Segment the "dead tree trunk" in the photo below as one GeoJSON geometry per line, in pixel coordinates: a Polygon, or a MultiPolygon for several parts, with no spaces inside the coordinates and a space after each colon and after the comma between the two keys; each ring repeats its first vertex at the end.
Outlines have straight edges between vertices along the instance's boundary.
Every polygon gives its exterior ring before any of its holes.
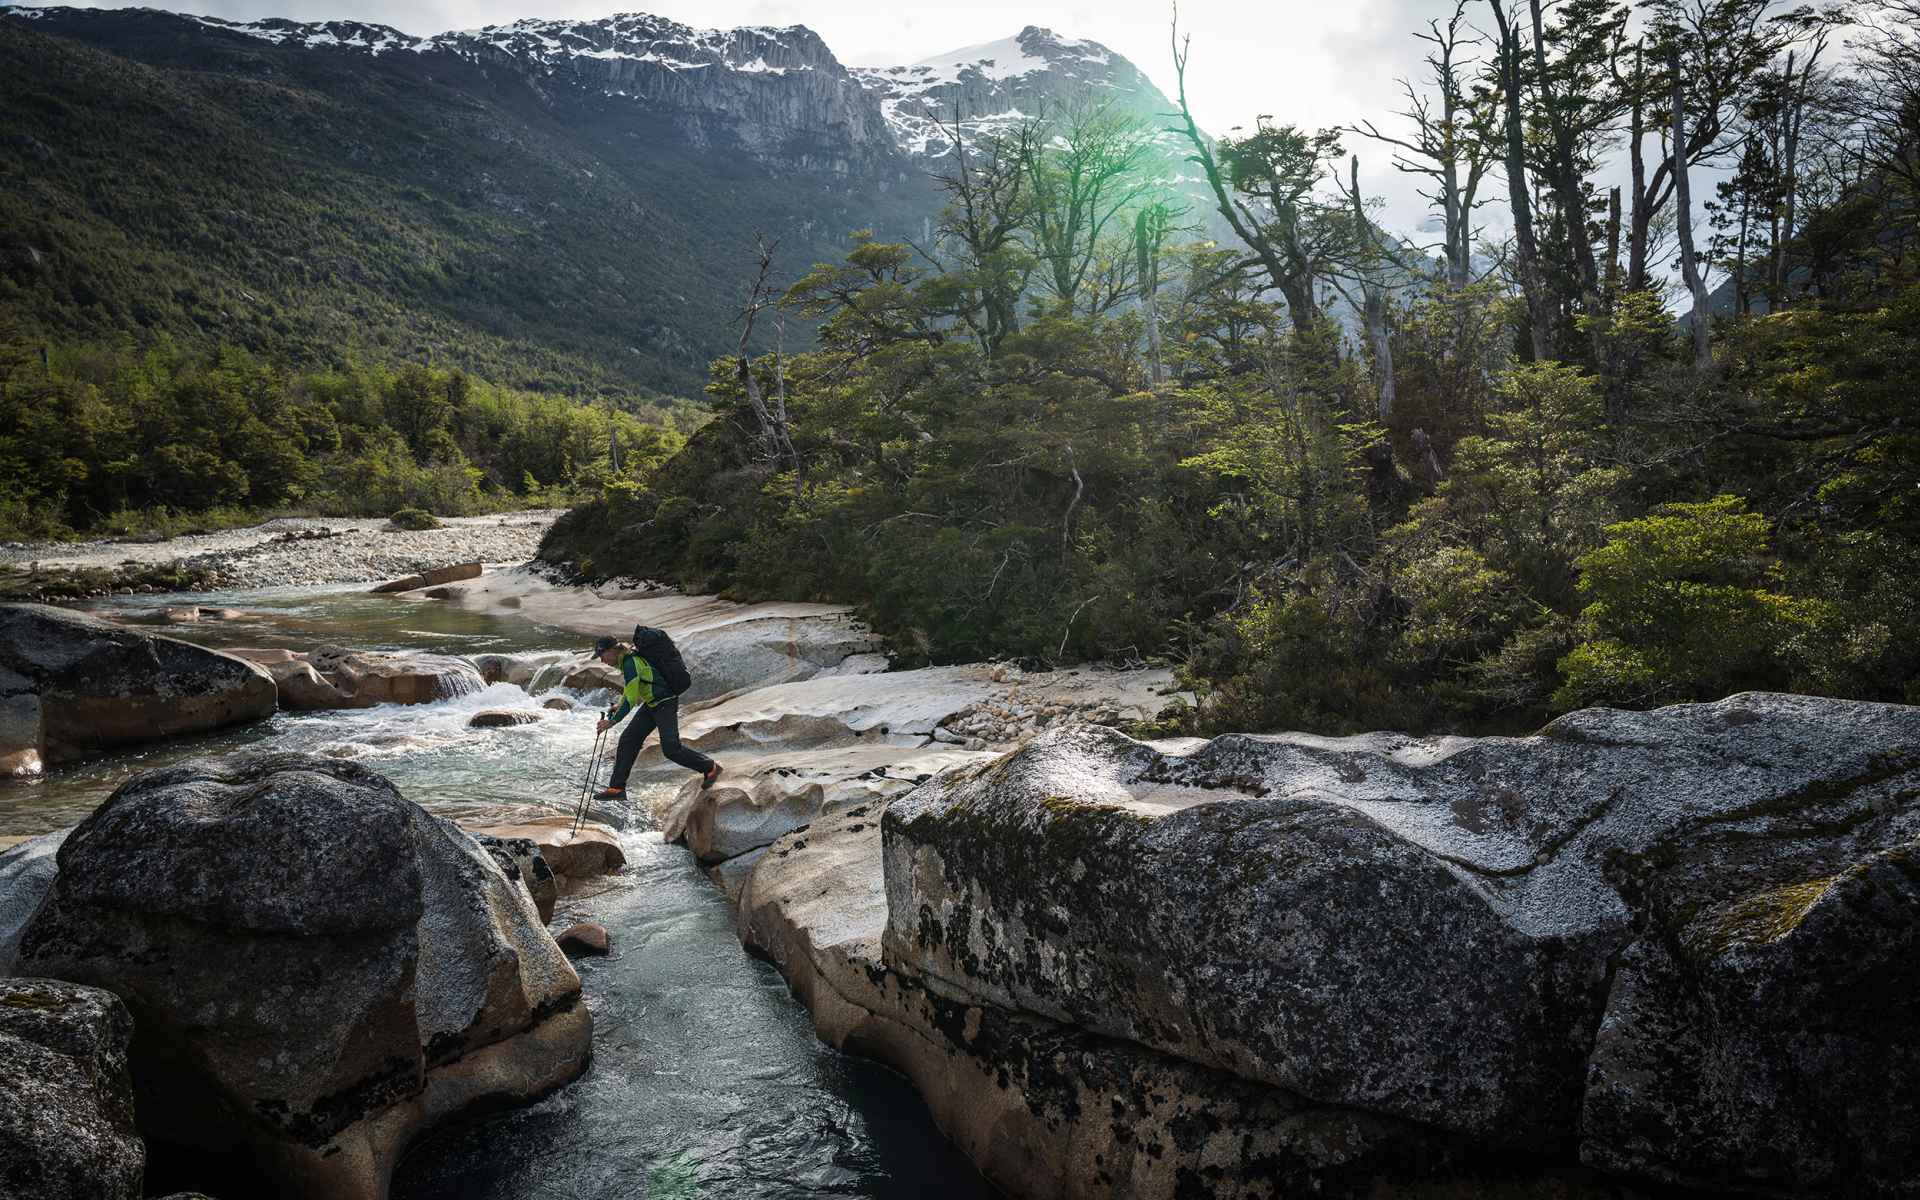
{"type": "Polygon", "coordinates": [[[758,312],[773,303],[769,279],[774,254],[778,244],[760,241],[757,273],[741,318],[742,329],[735,356],[735,374],[757,425],[765,457],[771,461],[789,466],[795,472],[797,488],[800,465],[798,454],[792,441],[786,413],[783,363],[779,354],[775,354],[775,372],[777,411],[769,406],[750,364],[749,342],[758,312]]]}
{"type": "Polygon", "coordinates": [[[1165,233],[1157,227],[1160,215],[1155,205],[1141,210],[1136,216],[1135,237],[1136,263],[1146,329],[1149,381],[1157,386],[1163,379],[1161,328],[1157,299],[1159,266],[1159,244],[1165,233]]]}
{"type": "Polygon", "coordinates": [[[1395,400],[1395,385],[1391,339],[1388,327],[1386,290],[1378,280],[1378,256],[1375,252],[1375,234],[1365,217],[1358,180],[1358,158],[1355,154],[1350,160],[1351,199],[1355,224],[1355,245],[1358,250],[1365,327],[1372,350],[1377,392],[1378,421],[1385,427],[1390,421],[1395,400]]]}
{"type": "Polygon", "coordinates": [[[1632,94],[1628,143],[1630,154],[1631,184],[1633,201],[1629,213],[1628,262],[1625,287],[1629,291],[1645,290],[1649,284],[1648,269],[1649,244],[1651,233],[1651,199],[1648,194],[1643,142],[1646,134],[1646,104],[1642,51],[1636,46],[1631,88],[1632,94]]]}
{"type": "Polygon", "coordinates": [[[1514,24],[1509,21],[1502,0],[1489,0],[1498,27],[1500,68],[1505,111],[1505,169],[1514,224],[1516,271],[1528,311],[1531,353],[1536,362],[1550,358],[1551,307],[1546,289],[1532,217],[1531,200],[1527,184],[1523,118],[1520,105],[1519,34],[1514,24]]]}
{"type": "Polygon", "coordinates": [[[1673,160],[1677,230],[1682,275],[1694,304],[1691,320],[1695,369],[1703,372],[1712,366],[1708,318],[1708,295],[1698,260],[1693,235],[1689,174],[1686,158],[1685,93],[1677,47],[1670,52],[1673,160]]]}

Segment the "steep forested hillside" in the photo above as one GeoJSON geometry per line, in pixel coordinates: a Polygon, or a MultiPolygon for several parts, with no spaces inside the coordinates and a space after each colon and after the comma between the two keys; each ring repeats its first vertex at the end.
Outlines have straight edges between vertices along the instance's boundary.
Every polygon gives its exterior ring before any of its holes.
{"type": "Polygon", "coordinates": [[[710,358],[728,346],[757,231],[780,238],[796,264],[834,253],[853,227],[915,228],[929,203],[898,170],[883,190],[874,177],[707,150],[680,125],[626,97],[541,81],[503,54],[385,53],[277,42],[146,9],[109,13],[46,10],[29,20],[15,10],[0,19],[0,320],[7,335],[67,340],[165,332],[184,344],[230,343],[300,364],[411,360],[466,367],[505,384],[581,394],[696,394],[710,358]]]}

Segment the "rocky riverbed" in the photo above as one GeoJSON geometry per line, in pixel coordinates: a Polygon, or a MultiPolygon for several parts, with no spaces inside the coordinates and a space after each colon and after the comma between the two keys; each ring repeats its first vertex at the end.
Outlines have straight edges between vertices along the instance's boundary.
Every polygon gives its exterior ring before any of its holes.
{"type": "MultiPolygon", "coordinates": [[[[634,1178],[732,1196],[944,1194],[838,1174],[844,1130],[880,1128],[873,1110],[812,1106],[832,1085],[766,1088],[764,1062],[841,1072],[846,1060],[806,1055],[714,915],[728,904],[740,942],[776,966],[826,1044],[901,1070],[957,1149],[1012,1197],[1555,1196],[1575,1200],[1681,1193],[1907,1197],[1920,1173],[1920,973],[1920,708],[1756,694],[1644,713],[1571,713],[1529,738],[1247,736],[1141,741],[1128,735],[1180,698],[1167,671],[1023,671],[1005,663],[890,671],[881,643],[846,610],[824,605],[740,605],[643,587],[565,588],[512,568],[401,597],[357,595],[412,631],[521,620],[546,642],[436,641],[369,652],[256,650],[282,694],[273,734],[361,787],[390,772],[433,811],[496,839],[487,854],[566,938],[612,949],[606,993],[580,968],[600,1066],[556,1101],[433,1145],[400,1173],[402,1195],[520,1199],[555,1184],[506,1164],[564,1131],[572,1195],[627,1196],[634,1178]],[[683,736],[728,768],[707,790],[649,748],[637,765],[631,803],[595,810],[610,824],[588,848],[561,834],[608,681],[580,650],[582,635],[641,622],[672,629],[703,687],[685,702],[683,736]],[[554,876],[596,877],[615,849],[673,897],[579,893],[554,876]],[[694,1122],[685,1153],[607,1143],[642,1110],[655,1122],[694,1122]],[[343,694],[290,714],[295,663],[343,694]],[[712,1025],[716,996],[740,1019],[712,1025]],[[683,1044],[696,1020],[714,1045],[683,1044]],[[563,928],[583,918],[612,935],[563,928]]],[[[94,983],[30,934],[38,917],[0,905],[0,945],[94,983]]],[[[51,839],[0,856],[0,871],[57,891],[51,839]]]]}
{"type": "Polygon", "coordinates": [[[282,518],[245,528],[177,537],[161,542],[101,541],[74,543],[11,543],[0,545],[0,564],[20,566],[36,563],[45,568],[112,568],[125,565],[178,563],[209,571],[209,586],[233,590],[385,581],[460,562],[519,563],[529,560],[560,510],[539,510],[500,515],[444,519],[441,529],[417,531],[396,530],[385,518],[282,518]]]}

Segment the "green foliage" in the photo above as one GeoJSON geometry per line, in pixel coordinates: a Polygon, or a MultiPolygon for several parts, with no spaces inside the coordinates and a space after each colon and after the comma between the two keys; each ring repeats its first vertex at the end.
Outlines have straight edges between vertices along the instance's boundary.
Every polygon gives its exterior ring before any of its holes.
{"type": "Polygon", "coordinates": [[[1821,622],[1821,605],[1771,590],[1764,585],[1779,569],[1769,549],[1770,523],[1738,497],[1722,495],[1705,502],[1666,504],[1644,517],[1607,526],[1607,543],[1577,559],[1581,593],[1589,602],[1579,616],[1582,640],[1560,664],[1566,681],[1554,699],[1564,708],[1606,704],[1641,706],[1663,700],[1716,698],[1733,690],[1789,687],[1793,675],[1786,655],[1821,622]]]}
{"type": "Polygon", "coordinates": [[[844,264],[816,266],[786,297],[821,322],[821,350],[752,363],[753,397],[733,359],[716,362],[708,390],[722,414],[650,477],[618,484],[558,524],[541,552],[598,574],[647,576],[736,596],[855,602],[911,661],[1173,657],[1201,704],[1154,722],[1154,729],[1524,729],[1571,705],[1655,703],[1762,686],[1892,698],[1915,695],[1920,655],[1900,633],[1920,617],[1906,581],[1920,562],[1920,448],[1905,430],[1900,362],[1920,361],[1920,288],[1870,312],[1798,312],[1748,322],[1728,341],[1725,377],[1697,378],[1649,294],[1624,295],[1596,341],[1610,375],[1559,362],[1511,363],[1499,348],[1513,304],[1483,291],[1438,292],[1406,313],[1407,364],[1392,425],[1375,426],[1369,373],[1325,323],[1301,331],[1274,306],[1228,280],[1168,308],[1163,332],[1181,381],[1152,387],[1135,314],[1089,317],[1047,308],[970,324],[953,306],[986,305],[898,247],[862,234],[844,264]],[[1397,467],[1386,446],[1435,448],[1424,489],[1397,467]],[[794,453],[776,450],[774,402],[783,404],[794,453]]]}
{"type": "Polygon", "coordinates": [[[43,568],[36,564],[25,567],[0,566],[0,601],[51,603],[87,599],[122,592],[143,592],[150,593],[205,590],[212,582],[211,570],[172,562],[161,564],[134,564],[111,568],[43,568]]]}
{"type": "Polygon", "coordinates": [[[267,364],[234,347],[191,353],[162,338],[143,351],[126,344],[69,344],[52,348],[43,367],[37,348],[0,343],[0,537],[39,539],[88,534],[161,536],[234,524],[282,510],[368,516],[412,508],[450,514],[563,501],[599,491],[609,477],[609,436],[619,439],[625,472],[644,472],[677,450],[683,439],[674,428],[555,397],[499,389],[457,371],[411,366],[300,373],[267,364]]]}

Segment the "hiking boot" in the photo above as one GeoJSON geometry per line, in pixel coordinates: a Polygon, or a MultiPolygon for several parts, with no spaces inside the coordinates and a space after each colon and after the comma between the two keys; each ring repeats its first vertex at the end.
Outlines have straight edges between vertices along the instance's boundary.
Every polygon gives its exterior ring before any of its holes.
{"type": "Polygon", "coordinates": [[[601,789],[594,793],[594,799],[599,801],[616,800],[624,800],[626,793],[624,787],[613,787],[609,786],[601,789]]]}
{"type": "Polygon", "coordinates": [[[702,790],[709,789],[722,772],[722,768],[718,761],[713,761],[703,774],[702,790]]]}

